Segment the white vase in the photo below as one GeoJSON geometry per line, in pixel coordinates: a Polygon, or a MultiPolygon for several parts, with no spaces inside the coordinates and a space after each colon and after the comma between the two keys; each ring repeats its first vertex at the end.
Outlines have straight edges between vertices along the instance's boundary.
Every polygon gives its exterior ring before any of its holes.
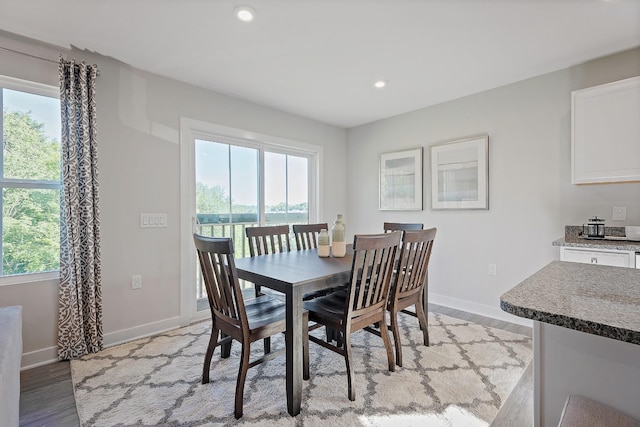
{"type": "Polygon", "coordinates": [[[327,229],[322,229],[318,236],[318,249],[317,247],[318,256],[323,257],[329,257],[330,253],[330,238],[327,229]]]}
{"type": "Polygon", "coordinates": [[[346,254],[345,227],[345,226],[342,220],[342,215],[338,213],[337,219],[336,219],[332,228],[332,255],[335,257],[344,257],[346,254]]]}

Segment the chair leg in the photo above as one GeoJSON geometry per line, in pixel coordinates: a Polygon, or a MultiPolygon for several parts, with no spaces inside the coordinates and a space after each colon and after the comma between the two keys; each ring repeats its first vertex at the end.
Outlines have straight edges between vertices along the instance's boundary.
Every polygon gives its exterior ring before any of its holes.
{"type": "Polygon", "coordinates": [[[236,419],[242,418],[243,412],[243,392],[249,364],[250,346],[250,342],[243,342],[242,347],[242,354],[239,367],[239,370],[236,387],[235,402],[235,407],[234,414],[236,419]]]}
{"type": "Polygon", "coordinates": [[[334,338],[336,342],[336,346],[339,348],[343,348],[344,344],[343,336],[343,332],[340,331],[336,329],[334,329],[334,338]]]}
{"type": "Polygon", "coordinates": [[[400,340],[400,336],[398,322],[398,312],[390,312],[391,322],[391,328],[394,340],[395,353],[396,359],[396,365],[402,368],[402,346],[400,340]]]}
{"type": "Polygon", "coordinates": [[[350,401],[355,401],[354,379],[354,375],[351,368],[352,351],[350,341],[350,334],[345,332],[344,335],[345,360],[347,373],[348,385],[348,397],[350,401]]]}
{"type": "Polygon", "coordinates": [[[263,339],[264,345],[264,354],[267,354],[271,352],[271,341],[270,337],[268,337],[263,339]]]}
{"type": "MultiPolygon", "coordinates": [[[[222,358],[226,358],[230,357],[231,349],[233,341],[234,340],[229,340],[228,342],[222,345],[221,346],[221,356],[222,358]]],[[[228,336],[225,334],[226,333],[221,332],[220,340],[228,336]]]]}
{"type": "Polygon", "coordinates": [[[210,366],[213,354],[218,342],[219,329],[212,327],[211,334],[207,350],[206,351],[204,364],[203,369],[202,384],[207,384],[210,380],[210,366]]]}
{"type": "Polygon", "coordinates": [[[418,320],[419,320],[420,327],[423,333],[423,342],[425,346],[429,346],[428,323],[426,313],[425,313],[421,303],[417,303],[415,307],[418,320]]]}
{"type": "MultiPolygon", "coordinates": [[[[382,326],[380,329],[381,334],[386,350],[387,354],[388,364],[389,371],[394,372],[395,370],[395,365],[393,353],[389,336],[388,332],[388,328],[382,326]]],[[[386,319],[383,313],[383,317],[379,324],[386,325],[386,319]]]]}

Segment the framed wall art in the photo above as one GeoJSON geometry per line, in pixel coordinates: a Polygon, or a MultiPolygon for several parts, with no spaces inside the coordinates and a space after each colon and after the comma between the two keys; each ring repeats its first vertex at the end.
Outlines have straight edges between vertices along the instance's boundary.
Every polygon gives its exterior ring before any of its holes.
{"type": "Polygon", "coordinates": [[[422,195],[422,147],[418,148],[381,154],[379,168],[379,210],[423,210],[422,195]]]}
{"type": "Polygon", "coordinates": [[[489,201],[488,176],[489,172],[488,157],[488,135],[481,135],[433,145],[430,148],[432,189],[431,208],[435,210],[442,209],[489,209],[489,201]]]}

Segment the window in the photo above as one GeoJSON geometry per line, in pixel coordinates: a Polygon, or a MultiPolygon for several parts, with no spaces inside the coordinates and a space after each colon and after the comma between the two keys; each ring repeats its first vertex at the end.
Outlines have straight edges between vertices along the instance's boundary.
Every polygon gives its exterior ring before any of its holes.
{"type": "Polygon", "coordinates": [[[181,122],[181,148],[182,214],[184,218],[192,218],[192,224],[183,221],[182,236],[183,289],[184,295],[181,311],[193,315],[199,311],[209,310],[194,250],[192,233],[218,237],[232,237],[234,241],[235,257],[250,256],[245,230],[249,226],[306,223],[315,221],[319,216],[317,200],[318,191],[316,174],[320,167],[322,147],[183,118],[181,122]]]}
{"type": "Polygon", "coordinates": [[[3,138],[3,148],[0,152],[0,189],[2,193],[0,200],[0,232],[2,239],[0,250],[0,276],[7,276],[55,271],[59,270],[60,230],[59,231],[61,178],[60,169],[60,106],[57,88],[0,76],[0,103],[4,112],[0,121],[3,138]]]}
{"type": "Polygon", "coordinates": [[[214,236],[233,236],[237,257],[249,256],[245,230],[246,226],[309,223],[309,156],[293,153],[269,151],[269,147],[252,147],[217,140],[197,138],[195,144],[196,213],[199,234],[214,236]]]}

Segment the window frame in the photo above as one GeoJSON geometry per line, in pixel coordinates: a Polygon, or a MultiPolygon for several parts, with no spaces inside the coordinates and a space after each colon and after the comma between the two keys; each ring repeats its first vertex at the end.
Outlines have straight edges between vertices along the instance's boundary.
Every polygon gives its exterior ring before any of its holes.
{"type": "MultiPolygon", "coordinates": [[[[192,236],[196,226],[195,197],[195,139],[211,141],[259,149],[258,167],[262,168],[264,164],[264,151],[299,156],[308,158],[308,177],[309,222],[312,223],[322,216],[320,201],[321,193],[319,173],[322,169],[323,147],[287,139],[182,117],[180,122],[181,184],[181,300],[180,314],[183,325],[194,320],[203,319],[210,315],[207,310],[198,312],[196,305],[196,271],[194,267],[196,262],[192,236]]],[[[265,190],[260,170],[259,175],[259,219],[263,222],[265,190]]]]}
{"type": "MultiPolygon", "coordinates": [[[[0,89],[7,89],[58,99],[60,98],[60,92],[58,87],[16,78],[8,76],[0,75],[0,89]]],[[[0,152],[0,190],[7,188],[48,189],[53,189],[62,191],[62,180],[58,181],[36,180],[4,178],[4,151],[0,152]]],[[[12,285],[24,283],[31,283],[59,279],[60,275],[59,269],[43,272],[34,272],[11,275],[0,275],[0,286],[12,285]]],[[[2,236],[3,230],[2,222],[3,202],[2,197],[0,197],[0,236],[2,236]]],[[[4,130],[4,115],[0,117],[0,130],[4,130]]],[[[3,95],[0,90],[0,105],[4,106],[3,95]]],[[[0,254],[0,262],[2,257],[0,254]]]]}

